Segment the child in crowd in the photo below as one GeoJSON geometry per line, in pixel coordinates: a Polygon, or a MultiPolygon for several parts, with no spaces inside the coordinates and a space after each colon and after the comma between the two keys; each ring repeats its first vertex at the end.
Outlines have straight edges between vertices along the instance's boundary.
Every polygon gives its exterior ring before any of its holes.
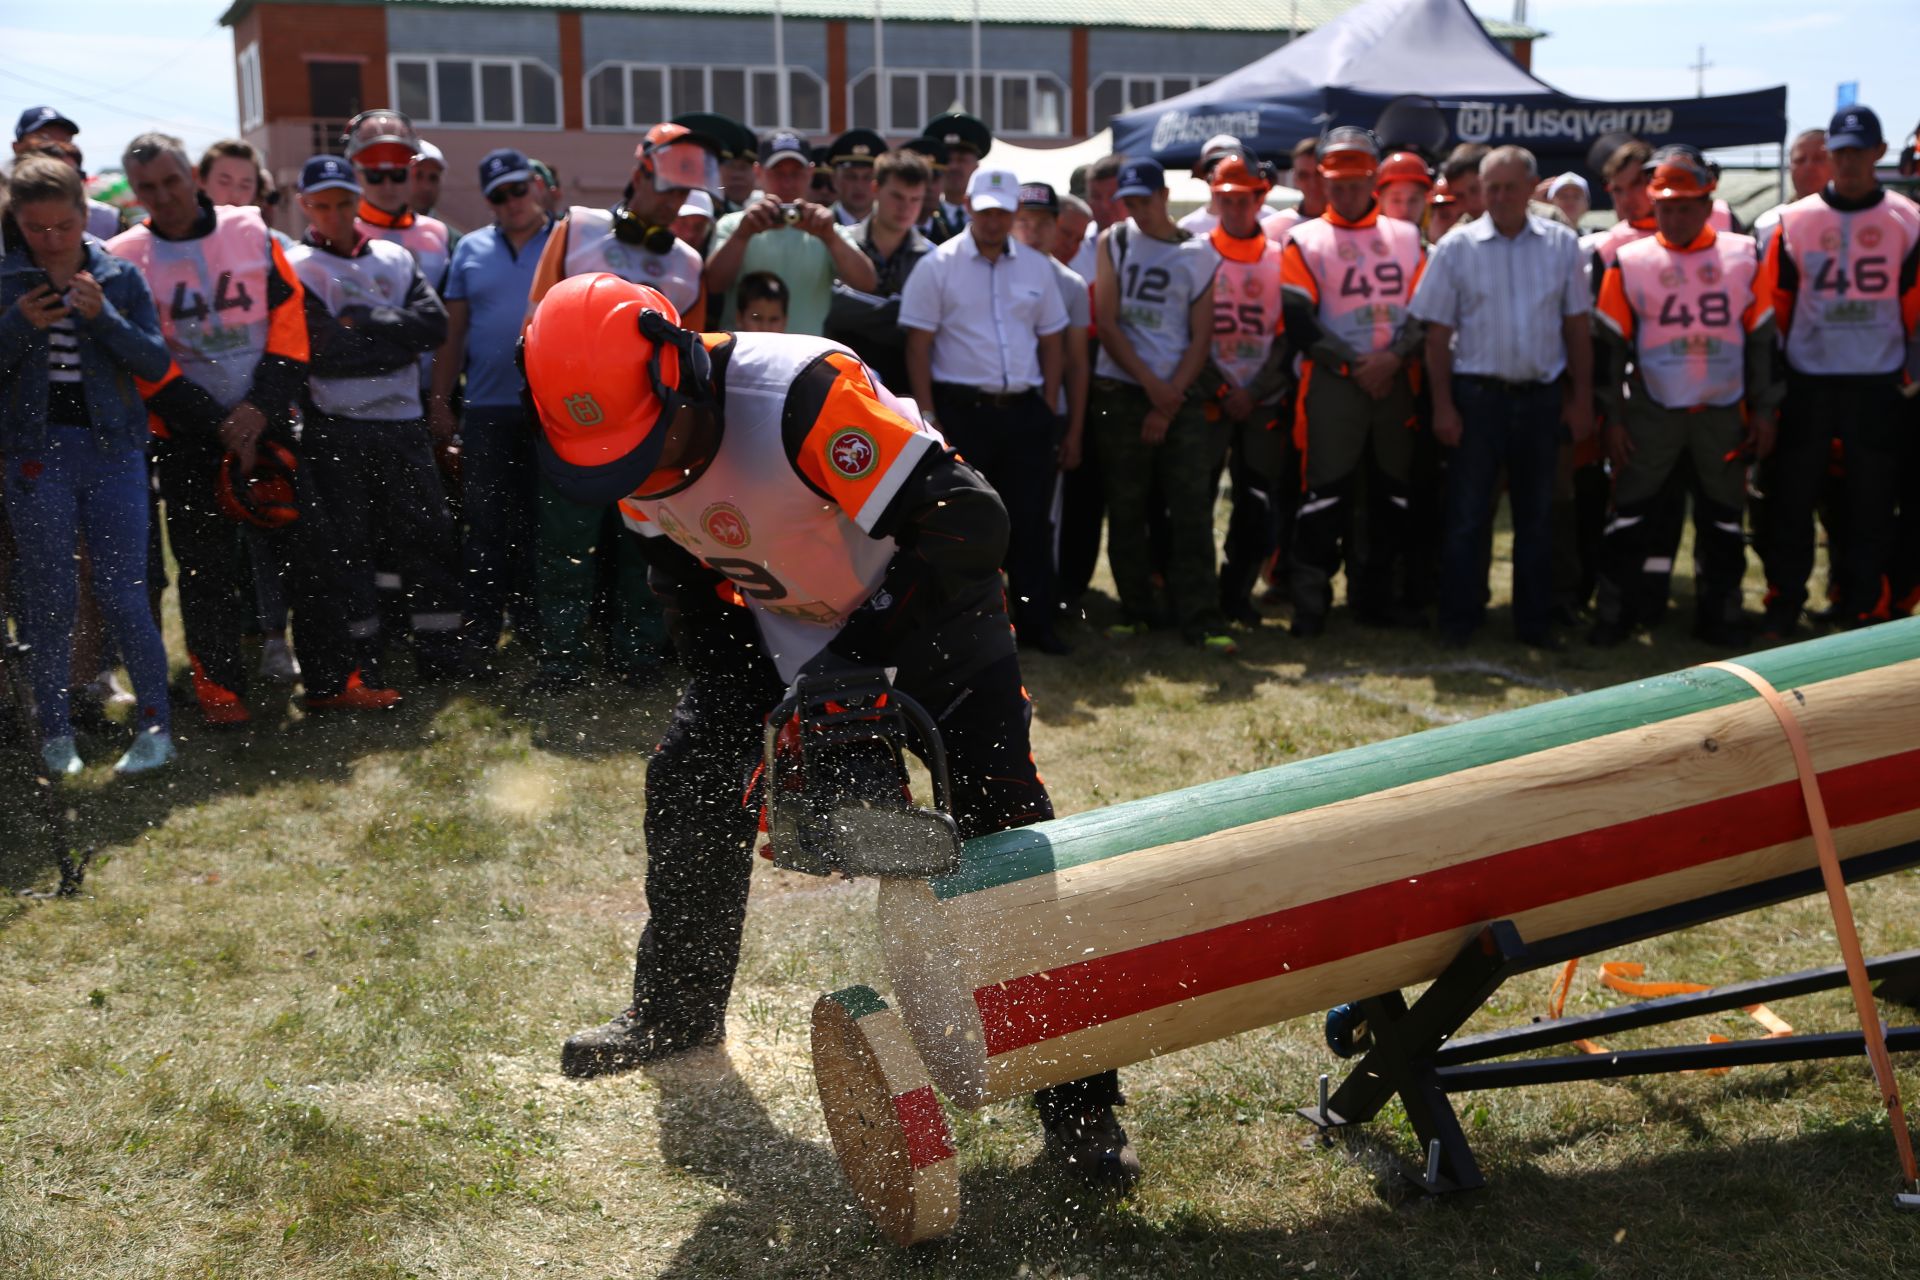
{"type": "Polygon", "coordinates": [[[740,280],[736,293],[737,329],[742,332],[764,332],[783,333],[787,331],[790,292],[781,277],[771,272],[760,271],[747,274],[740,280]]]}

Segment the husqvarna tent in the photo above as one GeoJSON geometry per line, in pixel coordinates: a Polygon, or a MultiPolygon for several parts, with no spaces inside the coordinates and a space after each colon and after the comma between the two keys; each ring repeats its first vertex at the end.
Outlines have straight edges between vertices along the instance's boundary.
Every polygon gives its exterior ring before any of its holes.
{"type": "Polygon", "coordinates": [[[1462,141],[1526,146],[1540,158],[1543,173],[1582,167],[1594,142],[1607,134],[1632,134],[1654,145],[1684,141],[1706,148],[1781,142],[1786,130],[1786,87],[1715,97],[1621,102],[1573,99],[1523,69],[1490,37],[1463,0],[1370,0],[1309,34],[1207,85],[1113,119],[1115,149],[1130,155],[1150,155],[1169,166],[1192,164],[1207,138],[1222,133],[1237,135],[1271,158],[1283,155],[1299,140],[1339,123],[1373,127],[1391,104],[1426,120],[1433,133],[1425,142],[1436,152],[1462,141]]]}

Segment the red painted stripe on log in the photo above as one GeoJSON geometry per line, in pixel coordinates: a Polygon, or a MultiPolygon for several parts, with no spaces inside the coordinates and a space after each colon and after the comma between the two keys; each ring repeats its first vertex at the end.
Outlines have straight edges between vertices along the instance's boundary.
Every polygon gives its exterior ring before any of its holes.
{"type": "Polygon", "coordinates": [[[955,1152],[944,1113],[932,1087],[927,1085],[897,1096],[894,1100],[896,1115],[906,1140],[911,1169],[917,1170],[952,1157],[955,1152]]]}
{"type": "MultiPolygon", "coordinates": [[[[989,1057],[1177,1002],[1374,951],[1398,943],[1485,922],[1809,836],[1810,832],[1797,781],[1784,783],[1509,851],[1242,921],[978,989],[975,993],[989,1057]]],[[[1920,749],[1829,771],[1820,777],[1835,829],[1911,811],[1920,792],[1920,749]]]]}

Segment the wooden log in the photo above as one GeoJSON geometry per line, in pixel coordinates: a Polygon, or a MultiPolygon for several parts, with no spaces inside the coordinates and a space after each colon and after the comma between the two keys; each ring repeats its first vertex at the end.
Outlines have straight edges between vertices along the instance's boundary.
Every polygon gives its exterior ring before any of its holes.
{"type": "Polygon", "coordinates": [[[923,1064],[915,1055],[897,1014],[869,987],[855,986],[819,998],[812,1018],[812,1054],[824,1115],[846,1179],[882,1234],[898,1245],[908,1245],[947,1234],[958,1219],[959,1193],[956,1154],[945,1116],[923,1064]]]}
{"type": "MultiPolygon", "coordinates": [[[[967,1108],[1433,978],[1481,925],[1510,917],[1529,938],[1557,935],[1813,866],[1814,852],[1789,749],[1768,707],[1732,673],[1697,668],[970,841],[957,874],[935,881],[884,880],[880,893],[880,934],[900,1016],[937,1085],[967,1108]]],[[[1920,838],[1920,618],[1784,648],[1741,660],[1791,696],[1812,746],[1843,860],[1920,838]]]]}

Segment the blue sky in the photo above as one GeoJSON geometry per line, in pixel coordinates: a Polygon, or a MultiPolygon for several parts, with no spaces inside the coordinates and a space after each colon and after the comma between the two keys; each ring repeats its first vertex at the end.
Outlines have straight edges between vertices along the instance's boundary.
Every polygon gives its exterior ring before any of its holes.
{"type": "MultiPolygon", "coordinates": [[[[1896,147],[1920,115],[1920,79],[1912,71],[1913,51],[1920,42],[1920,0],[1833,0],[1815,9],[1802,0],[1528,0],[1528,21],[1552,34],[1536,45],[1535,74],[1569,92],[1595,98],[1656,98],[1693,94],[1696,46],[1707,45],[1707,92],[1730,92],[1786,82],[1793,129],[1825,124],[1833,109],[1835,83],[1857,78],[1863,102],[1878,108],[1896,147]]],[[[24,106],[49,102],[79,120],[90,167],[106,167],[126,140],[144,128],[161,127],[182,134],[193,150],[235,131],[237,114],[230,33],[216,23],[228,0],[71,0],[64,4],[9,4],[0,16],[0,99],[8,122],[24,106]]],[[[1512,0],[1470,0],[1489,16],[1512,17],[1512,0]]]]}

